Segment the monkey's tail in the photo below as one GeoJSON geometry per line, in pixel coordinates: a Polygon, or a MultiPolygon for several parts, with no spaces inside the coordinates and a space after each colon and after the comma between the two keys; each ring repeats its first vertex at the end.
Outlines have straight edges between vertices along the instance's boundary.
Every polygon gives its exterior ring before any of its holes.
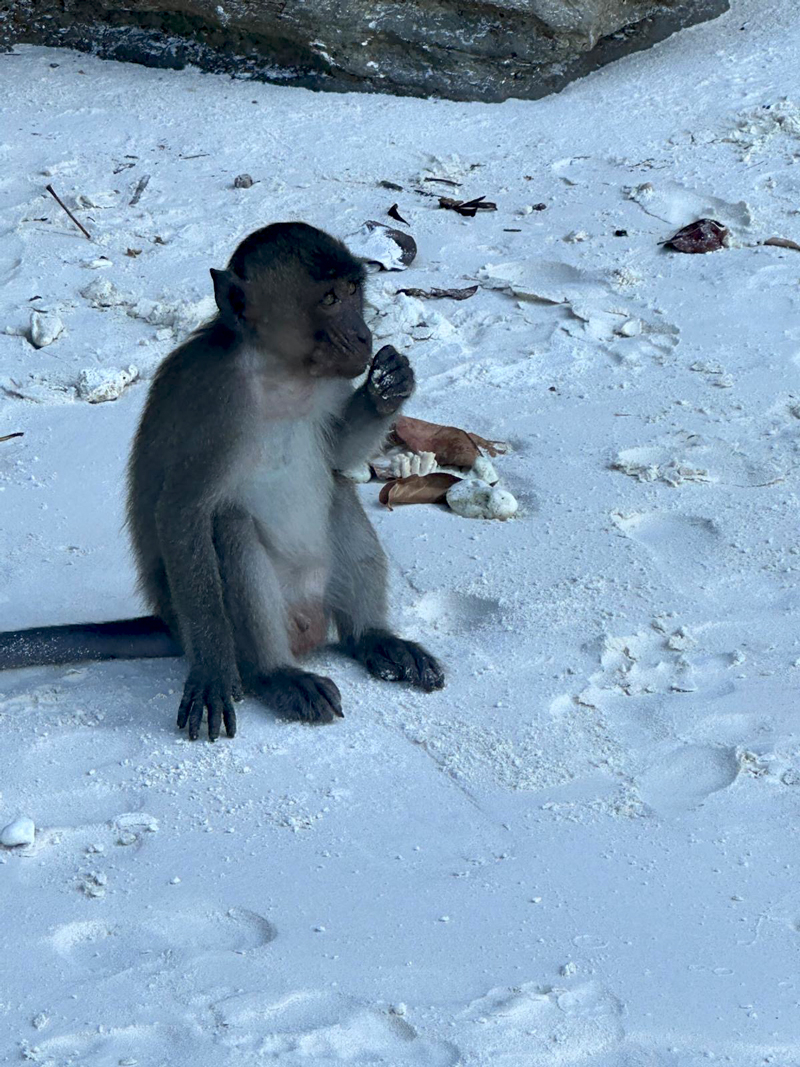
{"type": "Polygon", "coordinates": [[[93,624],[73,624],[0,633],[0,670],[98,660],[182,656],[182,648],[163,621],[155,615],[133,619],[93,624]]]}

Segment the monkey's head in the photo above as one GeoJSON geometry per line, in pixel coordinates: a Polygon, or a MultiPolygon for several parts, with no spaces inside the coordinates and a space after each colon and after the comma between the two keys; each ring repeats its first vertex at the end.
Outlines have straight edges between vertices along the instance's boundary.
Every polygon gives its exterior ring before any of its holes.
{"type": "Polygon", "coordinates": [[[372,336],[363,319],[363,265],[336,239],[305,223],[278,223],[254,232],[237,247],[225,271],[211,270],[220,317],[229,327],[283,365],[289,373],[303,373],[316,377],[358,377],[366,368],[372,355],[372,336]]]}

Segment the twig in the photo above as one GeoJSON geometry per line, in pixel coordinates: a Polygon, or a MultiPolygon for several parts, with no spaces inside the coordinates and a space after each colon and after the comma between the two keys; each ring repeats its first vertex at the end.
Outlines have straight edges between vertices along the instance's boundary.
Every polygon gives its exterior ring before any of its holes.
{"type": "Polygon", "coordinates": [[[17,432],[9,434],[0,437],[0,442],[4,442],[15,438],[24,436],[24,432],[17,432]]]}
{"type": "Polygon", "coordinates": [[[72,213],[66,206],[53,189],[52,185],[48,184],[46,189],[53,197],[69,217],[83,233],[90,242],[92,239],[91,235],[77,218],[72,213]]]}
{"type": "Polygon", "coordinates": [[[150,175],[146,173],[139,181],[137,185],[132,198],[129,203],[129,206],[134,206],[138,203],[141,196],[149,183],[150,175]]]}

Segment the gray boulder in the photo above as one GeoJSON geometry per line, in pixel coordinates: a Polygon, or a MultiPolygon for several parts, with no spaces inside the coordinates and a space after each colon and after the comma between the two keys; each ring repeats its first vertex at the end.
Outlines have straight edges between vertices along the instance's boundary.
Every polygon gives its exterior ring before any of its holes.
{"type": "Polygon", "coordinates": [[[122,0],[0,0],[0,44],[10,48],[16,41],[73,47],[109,58],[175,69],[191,63],[204,69],[319,89],[373,91],[466,100],[500,101],[511,97],[536,98],[558,90],[570,81],[625,54],[644,48],[681,28],[713,17],[728,9],[728,0],[496,0],[478,3],[447,0],[122,0]]]}

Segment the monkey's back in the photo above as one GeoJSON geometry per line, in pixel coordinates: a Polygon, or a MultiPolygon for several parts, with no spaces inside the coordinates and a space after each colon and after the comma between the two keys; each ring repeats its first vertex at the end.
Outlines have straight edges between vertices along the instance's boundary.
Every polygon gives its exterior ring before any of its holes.
{"type": "MultiPolygon", "coordinates": [[[[203,437],[203,424],[210,425],[231,414],[225,410],[225,337],[216,336],[225,329],[213,321],[197,331],[167,356],[154,376],[133,442],[128,468],[126,520],[132,542],[141,590],[153,609],[169,622],[169,595],[157,526],[157,507],[171,467],[178,463],[190,467],[203,437]]],[[[197,481],[203,476],[198,470],[197,481]]]]}

